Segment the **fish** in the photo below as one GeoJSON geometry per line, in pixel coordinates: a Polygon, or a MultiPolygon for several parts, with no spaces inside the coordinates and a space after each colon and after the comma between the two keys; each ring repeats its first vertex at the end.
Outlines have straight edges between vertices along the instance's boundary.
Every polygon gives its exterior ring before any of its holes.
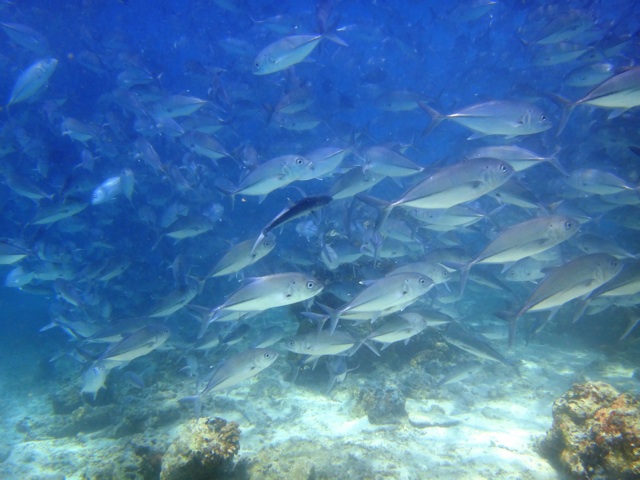
{"type": "Polygon", "coordinates": [[[349,170],[337,178],[327,193],[335,200],[339,200],[355,196],[357,194],[370,189],[383,180],[385,176],[364,169],[364,167],[356,167],[349,170]]]}
{"type": "MultiPolygon", "coordinates": [[[[351,300],[341,307],[331,312],[329,317],[330,321],[329,332],[334,332],[340,318],[348,314],[357,314],[364,313],[373,321],[384,313],[395,307],[405,307],[430,290],[435,283],[427,277],[417,272],[408,272],[389,275],[372,282],[351,300]]],[[[322,330],[323,320],[319,325],[319,330],[322,330]]]]}
{"type": "Polygon", "coordinates": [[[293,35],[282,38],[266,46],[258,53],[253,62],[252,71],[253,75],[265,75],[275,73],[286,69],[301,62],[317,47],[321,40],[326,38],[342,46],[348,46],[344,41],[332,34],[324,35],[293,35]]]}
{"type": "Polygon", "coordinates": [[[54,72],[58,64],[58,60],[54,58],[45,58],[37,61],[28,67],[25,71],[20,74],[15,83],[7,103],[7,107],[24,101],[39,93],[43,89],[54,72]]]}
{"type": "Polygon", "coordinates": [[[254,255],[256,249],[259,245],[272,230],[281,226],[293,220],[304,216],[321,209],[328,205],[334,199],[327,195],[320,195],[318,196],[310,196],[306,197],[286,208],[273,218],[262,230],[251,249],[251,255],[254,255]]]}
{"type": "Polygon", "coordinates": [[[525,313],[546,310],[552,310],[552,317],[559,307],[570,301],[580,297],[587,297],[596,289],[617,276],[622,269],[624,264],[616,258],[610,255],[602,253],[595,253],[577,257],[552,270],[547,274],[517,313],[513,315],[504,315],[510,322],[509,345],[513,345],[517,320],[525,313]]]}
{"type": "Polygon", "coordinates": [[[569,217],[557,215],[539,217],[519,223],[508,228],[500,234],[482,250],[483,251],[464,267],[461,273],[461,291],[463,291],[469,271],[473,265],[485,263],[511,263],[547,250],[567,240],[577,233],[580,225],[578,221],[569,217]]]}
{"type": "Polygon", "coordinates": [[[229,357],[216,367],[211,376],[207,384],[197,397],[200,397],[210,392],[212,393],[231,388],[246,380],[255,376],[265,369],[272,365],[278,357],[278,353],[274,350],[262,348],[256,348],[243,351],[229,357]]]}
{"type": "Polygon", "coordinates": [[[408,342],[410,338],[422,332],[428,325],[426,318],[418,313],[402,313],[388,320],[382,325],[366,337],[369,340],[375,341],[383,344],[382,350],[386,349],[390,344],[400,341],[408,342]]]}
{"type": "Polygon", "coordinates": [[[530,135],[543,132],[551,128],[552,124],[546,114],[536,105],[526,102],[507,100],[497,100],[477,104],[467,107],[448,115],[443,115],[425,103],[419,101],[419,106],[432,117],[431,123],[423,133],[424,136],[429,133],[444,120],[451,120],[475,132],[469,139],[474,139],[489,135],[497,135],[509,138],[524,135],[530,135]]]}
{"type": "Polygon", "coordinates": [[[558,135],[564,130],[574,109],[579,106],[586,105],[613,110],[608,118],[614,118],[625,111],[635,107],[640,106],[640,67],[633,67],[606,80],[595,87],[583,97],[574,102],[570,102],[563,98],[555,94],[550,96],[563,106],[563,114],[558,129],[558,135]]]}
{"type": "Polygon", "coordinates": [[[160,302],[149,311],[148,316],[151,317],[162,317],[171,315],[184,307],[193,300],[199,291],[199,283],[194,279],[188,276],[185,283],[167,295],[163,296],[160,302]]]}
{"type": "Polygon", "coordinates": [[[478,362],[466,362],[464,363],[455,365],[449,372],[440,379],[436,385],[438,387],[446,386],[447,385],[464,381],[475,376],[483,367],[482,363],[478,362]]]}
{"type": "Polygon", "coordinates": [[[493,348],[487,340],[480,336],[475,334],[464,328],[457,322],[452,322],[445,330],[443,334],[443,339],[448,343],[457,347],[480,358],[501,363],[506,366],[513,368],[517,373],[518,371],[514,363],[506,359],[503,355],[493,348]]]}
{"type": "Polygon", "coordinates": [[[203,335],[210,323],[218,320],[227,312],[256,312],[300,302],[310,299],[320,293],[324,287],[320,281],[310,275],[296,272],[287,272],[249,279],[248,283],[231,294],[224,303],[212,310],[210,317],[203,322],[199,338],[203,335]]]}
{"type": "Polygon", "coordinates": [[[27,249],[9,242],[0,240],[0,265],[10,265],[15,263],[21,260],[30,255],[33,255],[33,253],[27,249]]]}
{"type": "Polygon", "coordinates": [[[313,165],[311,161],[304,157],[299,155],[284,155],[272,159],[264,163],[259,165],[245,176],[236,187],[231,188],[218,184],[218,188],[228,195],[232,196],[239,195],[247,195],[265,197],[275,190],[286,186],[300,178],[306,172],[313,169],[313,165]]]}
{"type": "Polygon", "coordinates": [[[88,203],[79,200],[67,199],[63,202],[56,202],[49,206],[39,210],[30,224],[35,225],[46,225],[54,223],[82,212],[88,205],[88,203]]]}
{"type": "Polygon", "coordinates": [[[364,164],[363,166],[366,171],[371,171],[377,174],[392,177],[401,177],[413,175],[421,172],[425,169],[402,154],[383,146],[372,146],[365,149],[362,154],[364,158],[364,164]]]}
{"type": "Polygon", "coordinates": [[[120,175],[108,178],[92,191],[91,202],[92,205],[98,205],[112,201],[123,194],[129,199],[131,199],[133,188],[134,179],[133,178],[133,172],[129,169],[124,169],[120,175]]]}
{"type": "Polygon", "coordinates": [[[103,363],[107,368],[120,367],[139,357],[146,355],[164,344],[171,334],[169,328],[163,325],[148,325],[133,332],[128,336],[118,342],[111,345],[98,357],[98,361],[103,363]]]}
{"type": "Polygon", "coordinates": [[[331,332],[326,330],[322,330],[317,332],[313,331],[297,335],[284,340],[284,348],[291,352],[303,355],[308,355],[314,357],[326,355],[336,355],[345,354],[359,343],[352,335],[347,332],[338,330],[331,332]]]}
{"type": "Polygon", "coordinates": [[[82,377],[83,383],[81,391],[81,395],[88,394],[92,395],[92,400],[95,401],[100,390],[105,387],[106,380],[109,372],[104,362],[98,361],[91,365],[84,373],[82,377]]]}
{"type": "Polygon", "coordinates": [[[253,264],[265,256],[272,251],[276,244],[276,240],[273,234],[268,233],[254,241],[250,239],[239,243],[230,248],[218,261],[210,270],[206,277],[215,277],[232,274],[240,271],[248,266],[253,264]]]}
{"type": "Polygon", "coordinates": [[[570,186],[575,189],[592,194],[603,195],[615,194],[627,191],[637,190],[638,186],[630,183],[610,172],[598,169],[577,169],[572,171],[564,181],[570,186]]]}
{"type": "MultiPolygon", "coordinates": [[[[478,159],[472,162],[461,162],[442,169],[428,177],[406,191],[396,200],[389,203],[380,203],[376,205],[380,211],[375,228],[376,232],[380,230],[393,209],[399,206],[406,208],[410,207],[425,209],[445,209],[474,200],[504,184],[514,174],[514,169],[507,163],[499,160],[486,158],[488,159],[478,159]]],[[[359,197],[367,202],[365,197],[359,197]]]]}
{"type": "Polygon", "coordinates": [[[520,172],[527,169],[545,162],[551,165],[563,175],[568,175],[568,174],[555,155],[558,153],[558,149],[552,156],[545,157],[527,149],[514,145],[502,145],[498,146],[490,146],[480,147],[476,149],[471,153],[470,158],[494,158],[508,162],[513,167],[515,172],[520,172]]]}

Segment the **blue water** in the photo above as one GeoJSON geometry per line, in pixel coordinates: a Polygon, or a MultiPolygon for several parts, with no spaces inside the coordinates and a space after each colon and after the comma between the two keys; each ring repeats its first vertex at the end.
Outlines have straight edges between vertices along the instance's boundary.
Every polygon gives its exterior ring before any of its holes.
{"type": "MultiPolygon", "coordinates": [[[[456,247],[470,259],[508,226],[570,206],[587,218],[580,232],[595,234],[632,254],[640,253],[638,195],[638,110],[634,108],[610,119],[611,109],[576,106],[563,132],[557,133],[563,113],[560,96],[573,103],[594,88],[568,86],[566,76],[575,68],[597,62],[612,64],[612,75],[638,63],[639,8],[636,2],[404,2],[314,2],[85,0],[81,2],[1,2],[0,87],[6,105],[21,73],[41,59],[54,58],[59,62],[46,84],[27,99],[2,108],[0,206],[3,242],[23,248],[26,258],[0,267],[7,284],[0,288],[3,375],[21,377],[21,381],[2,381],[4,395],[46,395],[63,387],[80,393],[83,372],[104,352],[106,344],[88,344],[69,328],[40,329],[51,323],[80,322],[97,329],[123,319],[145,316],[190,278],[202,282],[189,306],[212,310],[250,278],[285,272],[305,272],[328,286],[344,282],[355,292],[394,269],[445,247],[456,247]],[[597,193],[571,190],[562,174],[547,162],[515,174],[514,178],[533,196],[536,209],[500,205],[487,194],[466,205],[488,217],[472,226],[443,233],[424,229],[400,207],[391,216],[413,232],[405,255],[379,259],[370,254],[332,270],[320,258],[339,240],[369,252],[391,240],[375,235],[377,211],[356,199],[336,200],[329,207],[274,230],[278,246],[263,259],[234,275],[205,279],[208,272],[230,247],[256,236],[275,215],[304,196],[325,194],[338,176],[363,162],[363,150],[378,144],[404,154],[425,170],[418,175],[384,180],[367,194],[391,202],[416,182],[464,159],[480,146],[517,145],[546,157],[554,155],[567,173],[589,168],[614,175],[625,183],[628,197],[614,201],[597,193]],[[524,136],[496,135],[468,141],[472,131],[452,121],[444,121],[426,136],[421,135],[431,120],[423,110],[385,111],[375,104],[377,98],[399,90],[415,91],[423,102],[445,115],[490,100],[518,100],[540,107],[554,127],[524,136]],[[254,167],[280,155],[302,155],[326,146],[351,148],[342,164],[329,176],[275,189],[263,200],[251,195],[227,196],[217,187],[235,185],[254,167]],[[349,44],[343,47],[326,38],[304,61],[270,75],[252,75],[254,59],[264,47],[286,36],[320,34],[317,12],[329,12],[323,28],[349,44]],[[278,125],[289,114],[269,115],[286,93],[306,87],[310,104],[302,110],[319,121],[315,127],[298,132],[278,125]],[[205,120],[216,127],[210,134],[229,153],[214,161],[185,148],[180,138],[191,130],[190,117],[205,120]],[[196,97],[207,102],[197,113],[174,118],[179,132],[162,127],[151,106],[172,94],[196,97]],[[121,190],[105,203],[91,205],[92,193],[108,179],[117,177],[128,168],[136,179],[130,198],[121,190]],[[208,217],[211,228],[199,235],[177,241],[165,236],[172,219],[208,217]],[[74,216],[42,225],[33,223],[47,207],[80,202],[84,208],[74,216]],[[577,16],[580,33],[543,46],[545,28],[561,33],[566,27],[551,22],[577,16]],[[583,56],[551,65],[537,63],[542,51],[585,48],[583,56]],[[62,121],[72,117],[93,130],[86,141],[63,134],[62,121]],[[152,144],[163,166],[159,171],[139,153],[139,138],[152,144]],[[109,261],[127,262],[128,267],[106,282],[98,278],[109,261]],[[120,84],[117,76],[134,72],[145,79],[135,86],[120,84]],[[298,233],[306,221],[318,232],[308,239],[298,233]],[[21,39],[10,38],[11,23],[25,27],[21,39]],[[45,193],[25,194],[18,184],[30,183],[45,193]],[[171,267],[177,259],[184,263],[175,278],[171,267]],[[71,291],[75,300],[64,299],[61,288],[71,291]],[[33,46],[33,41],[43,38],[48,45],[33,46]],[[24,274],[18,285],[8,279],[24,274]]],[[[188,384],[178,371],[185,355],[195,355],[205,382],[208,367],[250,347],[266,326],[280,326],[287,336],[316,327],[301,312],[323,312],[307,301],[242,320],[252,326],[240,343],[204,354],[190,350],[201,328],[196,309],[187,307],[157,319],[172,329],[165,346],[122,367],[138,374],[160,369],[164,383],[188,384]]],[[[526,341],[539,344],[580,341],[606,357],[619,348],[629,369],[638,366],[637,331],[618,343],[639,300],[631,294],[610,300],[575,325],[570,325],[577,301],[569,302],[537,337],[529,333],[546,313],[525,315],[518,323],[515,351],[508,352],[505,336],[491,345],[517,363],[526,341]]],[[[501,282],[490,286],[472,281],[459,299],[458,263],[447,264],[453,279],[419,299],[409,310],[445,312],[479,334],[489,322],[506,333],[507,325],[494,314],[519,310],[537,285],[505,281],[500,265],[477,265],[472,269],[501,282]]],[[[388,348],[378,359],[365,347],[348,360],[350,366],[391,362],[405,366],[417,351],[434,346],[424,333],[388,348]]],[[[560,246],[545,268],[558,267],[581,255],[575,237],[560,246]]],[[[114,389],[122,380],[122,369],[115,369],[96,399],[105,403],[126,402],[114,389]]],[[[283,379],[301,358],[275,345],[280,356],[273,367],[283,379]]],[[[327,380],[325,368],[303,371],[304,387],[323,391],[327,380]]],[[[360,339],[374,327],[339,321],[360,339]]],[[[325,293],[315,302],[337,308],[345,302],[325,293]]],[[[348,375],[369,378],[371,366],[348,375]]],[[[192,411],[183,405],[180,415],[188,419],[192,411]]],[[[620,261],[630,264],[637,260],[620,255],[620,261]]],[[[150,386],[136,395],[154,395],[150,386]]],[[[429,372],[435,381],[445,372],[429,372]]],[[[23,438],[13,432],[10,444],[23,438]]],[[[148,373],[148,385],[159,378],[148,373]]],[[[93,405],[90,394],[81,401],[93,405]]]]}

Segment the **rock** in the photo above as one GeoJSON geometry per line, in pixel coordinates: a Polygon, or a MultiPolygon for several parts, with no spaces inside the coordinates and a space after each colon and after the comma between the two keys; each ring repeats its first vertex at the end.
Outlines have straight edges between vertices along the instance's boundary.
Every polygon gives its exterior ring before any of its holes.
{"type": "Polygon", "coordinates": [[[356,405],[356,412],[361,411],[366,413],[371,424],[396,424],[402,422],[406,417],[405,404],[406,400],[404,395],[397,385],[389,384],[381,386],[364,388],[361,392],[356,405]]]}
{"type": "Polygon", "coordinates": [[[162,464],[160,476],[160,480],[210,480],[220,478],[230,478],[233,467],[233,459],[240,447],[239,440],[240,431],[237,424],[220,418],[201,418],[196,420],[191,420],[184,425],[178,437],[170,446],[162,458],[162,464]]]}
{"type": "Polygon", "coordinates": [[[640,466],[640,399],[627,394],[620,394],[612,387],[604,383],[588,383],[575,386],[555,402],[553,408],[553,425],[539,446],[542,454],[553,461],[574,478],[630,479],[639,478],[640,466]]]}

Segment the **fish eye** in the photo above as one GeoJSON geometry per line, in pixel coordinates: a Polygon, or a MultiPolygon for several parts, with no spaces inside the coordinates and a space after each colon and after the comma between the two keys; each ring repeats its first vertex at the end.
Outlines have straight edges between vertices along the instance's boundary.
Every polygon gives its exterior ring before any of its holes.
{"type": "Polygon", "coordinates": [[[502,172],[506,172],[507,170],[507,168],[505,164],[502,164],[500,168],[500,169],[502,172]]]}
{"type": "Polygon", "coordinates": [[[546,116],[545,114],[541,114],[540,116],[540,120],[542,121],[546,121],[546,116]]]}
{"type": "Polygon", "coordinates": [[[311,281],[308,281],[306,285],[308,289],[313,289],[315,286],[315,282],[310,280],[311,281]]]}
{"type": "Polygon", "coordinates": [[[264,353],[264,358],[266,359],[270,359],[272,357],[271,353],[270,353],[266,352],[268,353],[264,353]]]}
{"type": "Polygon", "coordinates": [[[425,278],[423,277],[422,276],[419,280],[420,285],[425,285],[427,282],[425,278]]]}
{"type": "Polygon", "coordinates": [[[303,165],[304,162],[302,158],[301,157],[297,157],[299,158],[296,158],[296,164],[299,165],[303,165]]]}
{"type": "Polygon", "coordinates": [[[573,227],[573,223],[571,221],[567,221],[566,223],[565,221],[565,228],[567,229],[571,229],[573,227]]]}

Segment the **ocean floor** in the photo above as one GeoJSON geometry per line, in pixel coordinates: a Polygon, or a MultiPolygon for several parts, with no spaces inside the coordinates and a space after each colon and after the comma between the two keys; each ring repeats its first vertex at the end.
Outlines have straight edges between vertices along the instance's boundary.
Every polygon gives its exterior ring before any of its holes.
{"type": "MultiPolygon", "coordinates": [[[[474,360],[469,354],[435,342],[426,350],[418,337],[407,345],[397,344],[382,352],[381,361],[367,351],[358,354],[360,365],[329,393],[325,394],[327,375],[323,365],[300,372],[295,385],[289,383],[290,371],[284,351],[276,363],[258,376],[225,393],[204,396],[201,415],[238,422],[241,432],[238,466],[247,478],[266,478],[475,479],[545,479],[564,478],[536,451],[536,443],[550,427],[552,402],[575,384],[590,380],[607,382],[622,392],[637,392],[640,384],[634,377],[630,351],[637,348],[638,340],[628,340],[624,348],[591,346],[567,335],[546,335],[526,347],[522,342],[506,355],[519,361],[519,377],[511,367],[489,361],[471,378],[437,388],[435,384],[446,371],[434,371],[434,351],[442,348],[459,359],[474,360]],[[404,412],[384,412],[405,400],[404,412]]],[[[156,478],[162,454],[178,433],[179,426],[194,416],[193,407],[177,400],[196,391],[195,379],[178,373],[182,360],[173,352],[154,352],[130,365],[143,375],[148,386],[141,389],[126,381],[125,372],[115,372],[93,406],[82,402],[79,393],[79,367],[71,360],[60,359],[54,367],[41,357],[47,346],[4,343],[0,352],[1,426],[4,433],[0,443],[0,479],[55,479],[156,478]]]]}

